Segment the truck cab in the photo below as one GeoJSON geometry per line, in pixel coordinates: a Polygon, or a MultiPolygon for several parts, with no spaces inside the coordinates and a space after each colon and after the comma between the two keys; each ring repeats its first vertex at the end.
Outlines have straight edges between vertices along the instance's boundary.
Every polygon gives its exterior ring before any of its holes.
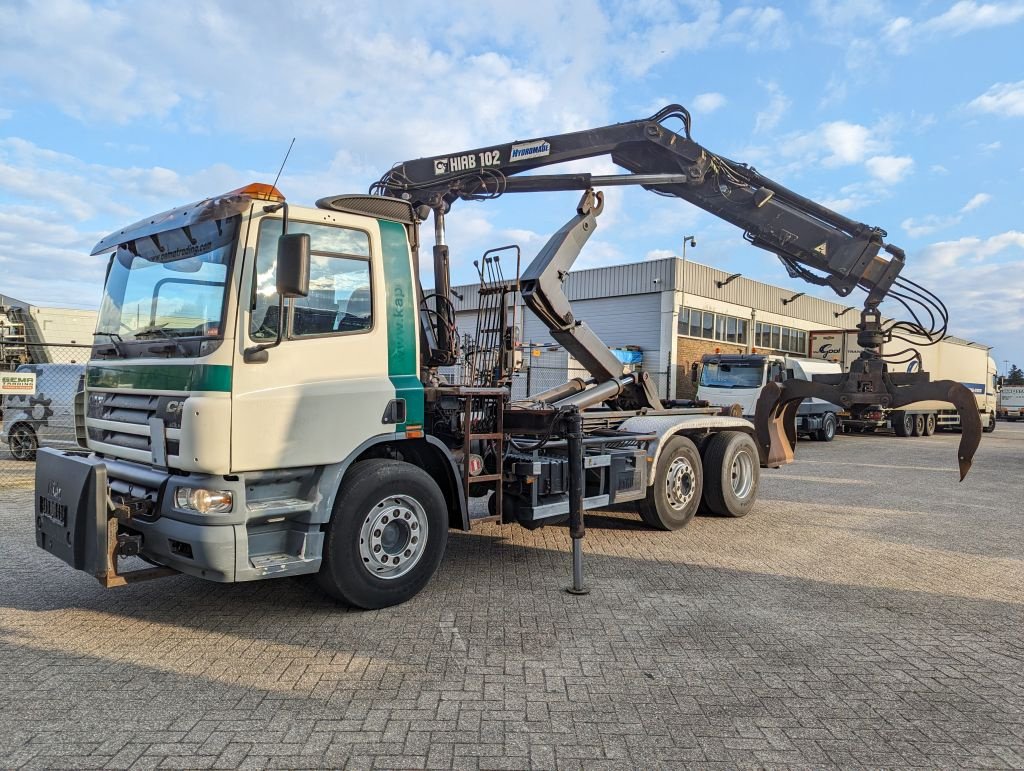
{"type": "MultiPolygon", "coordinates": [[[[740,415],[752,418],[763,386],[770,382],[782,382],[789,379],[811,380],[814,374],[838,374],[842,371],[837,363],[767,354],[708,354],[703,356],[698,381],[697,399],[724,410],[731,410],[738,404],[740,415]]],[[[838,407],[820,399],[806,399],[799,407],[797,415],[797,432],[825,441],[832,441],[839,427],[838,407]]]]}

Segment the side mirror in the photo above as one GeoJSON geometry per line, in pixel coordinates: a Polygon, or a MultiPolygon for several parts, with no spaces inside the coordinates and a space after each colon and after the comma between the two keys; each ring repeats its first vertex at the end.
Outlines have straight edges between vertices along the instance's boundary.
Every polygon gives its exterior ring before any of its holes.
{"type": "Polygon", "coordinates": [[[276,289],[281,298],[295,298],[308,296],[309,290],[310,258],[310,236],[306,233],[292,233],[280,236],[278,246],[276,277],[276,289]]]}
{"type": "Polygon", "coordinates": [[[691,372],[690,374],[691,382],[697,383],[698,379],[698,375],[699,371],[698,365],[695,361],[691,366],[691,372]]]}
{"type": "Polygon", "coordinates": [[[1004,386],[1005,382],[1005,377],[1003,376],[999,376],[997,377],[997,381],[996,383],[998,388],[1002,388],[1004,386]]]}

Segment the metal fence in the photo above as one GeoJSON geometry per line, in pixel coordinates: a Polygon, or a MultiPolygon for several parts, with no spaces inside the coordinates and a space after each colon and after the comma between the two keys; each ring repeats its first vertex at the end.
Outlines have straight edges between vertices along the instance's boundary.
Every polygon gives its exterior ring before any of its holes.
{"type": "Polygon", "coordinates": [[[70,448],[77,447],[74,416],[74,396],[81,388],[86,363],[90,357],[91,346],[31,343],[25,347],[24,354],[9,361],[0,370],[0,375],[5,376],[7,392],[0,396],[0,489],[12,487],[29,487],[33,484],[36,451],[41,447],[70,448]]]}

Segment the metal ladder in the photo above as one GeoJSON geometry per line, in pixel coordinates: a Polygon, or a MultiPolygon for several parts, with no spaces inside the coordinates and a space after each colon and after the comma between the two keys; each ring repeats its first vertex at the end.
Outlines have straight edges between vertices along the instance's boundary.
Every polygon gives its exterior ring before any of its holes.
{"type": "Polygon", "coordinates": [[[504,409],[510,393],[504,388],[496,387],[460,387],[457,392],[463,400],[463,452],[462,473],[463,491],[466,498],[467,511],[471,500],[469,494],[471,484],[494,482],[494,513],[479,517],[470,517],[470,525],[500,521],[503,501],[502,478],[502,464],[504,452],[504,409]],[[479,455],[484,458],[491,453],[496,460],[496,473],[484,473],[474,476],[470,474],[469,459],[475,442],[479,444],[479,455]],[[481,422],[487,422],[487,426],[481,426],[481,422]]]}

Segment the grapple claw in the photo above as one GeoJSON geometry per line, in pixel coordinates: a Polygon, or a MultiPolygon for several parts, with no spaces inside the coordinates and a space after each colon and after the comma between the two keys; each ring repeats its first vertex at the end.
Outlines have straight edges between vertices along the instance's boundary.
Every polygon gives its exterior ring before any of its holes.
{"type": "Polygon", "coordinates": [[[965,478],[972,465],[973,458],[982,438],[982,424],[975,395],[963,384],[951,380],[931,381],[898,388],[894,394],[893,407],[907,406],[918,402],[929,401],[938,401],[950,403],[956,408],[960,419],[961,437],[958,447],[958,463],[961,482],[965,478]]]}
{"type": "Polygon", "coordinates": [[[758,446],[761,466],[773,468],[794,462],[797,439],[796,418],[799,407],[804,399],[814,397],[838,403],[838,390],[833,386],[812,381],[790,379],[781,384],[773,382],[767,383],[762,389],[755,408],[755,434],[758,446]]]}
{"type": "Polygon", "coordinates": [[[857,392],[855,378],[848,375],[826,376],[832,382],[789,380],[781,384],[772,382],[763,387],[756,405],[755,418],[755,433],[762,467],[776,467],[794,462],[796,439],[796,417],[800,403],[807,398],[819,398],[837,405],[883,403],[890,410],[930,400],[950,403],[957,409],[962,433],[958,448],[958,461],[960,480],[964,479],[971,467],[974,455],[981,441],[982,426],[975,395],[959,382],[948,380],[929,382],[925,380],[902,385],[894,381],[897,377],[883,377],[884,389],[857,392]]]}

